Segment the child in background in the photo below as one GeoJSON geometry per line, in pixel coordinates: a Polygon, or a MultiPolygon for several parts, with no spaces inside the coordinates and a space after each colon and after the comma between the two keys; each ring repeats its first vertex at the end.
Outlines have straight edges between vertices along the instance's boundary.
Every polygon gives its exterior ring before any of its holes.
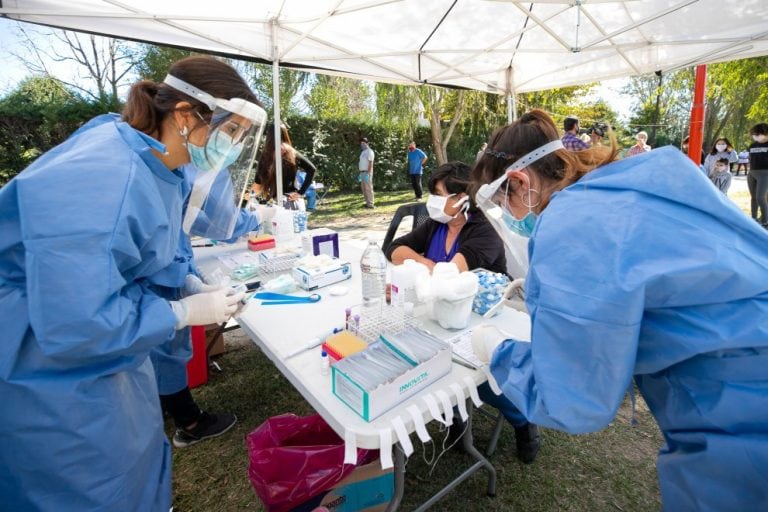
{"type": "Polygon", "coordinates": [[[726,196],[732,180],[732,175],[729,169],[730,161],[728,158],[720,158],[715,162],[714,171],[711,180],[716,187],[726,196]]]}
{"type": "Polygon", "coordinates": [[[735,175],[738,176],[740,171],[743,170],[746,177],[748,171],[749,157],[749,151],[745,149],[738,154],[737,166],[735,170],[735,175]]]}

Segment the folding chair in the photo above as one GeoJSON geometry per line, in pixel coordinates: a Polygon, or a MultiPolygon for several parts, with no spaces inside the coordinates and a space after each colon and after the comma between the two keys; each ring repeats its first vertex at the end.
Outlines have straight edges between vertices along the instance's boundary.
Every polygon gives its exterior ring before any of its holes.
{"type": "Polygon", "coordinates": [[[391,221],[382,244],[382,249],[385,253],[392,242],[404,217],[413,216],[412,230],[425,222],[429,217],[425,203],[416,202],[402,205],[397,209],[391,221]]]}
{"type": "Polygon", "coordinates": [[[319,205],[324,203],[325,196],[327,195],[330,186],[326,187],[323,183],[317,182],[313,182],[314,187],[316,195],[317,195],[316,204],[319,205]]]}

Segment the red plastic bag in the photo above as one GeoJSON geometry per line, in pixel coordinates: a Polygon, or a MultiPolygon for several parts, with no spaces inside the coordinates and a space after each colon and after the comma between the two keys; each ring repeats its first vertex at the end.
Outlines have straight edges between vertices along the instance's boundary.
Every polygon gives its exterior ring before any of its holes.
{"type": "Polygon", "coordinates": [[[318,414],[301,418],[291,413],[270,418],[246,437],[250,461],[249,468],[249,477],[257,494],[269,512],[284,512],[331,488],[354,470],[356,466],[369,463],[378,458],[378,451],[357,449],[357,465],[344,465],[344,442],[318,414]]]}

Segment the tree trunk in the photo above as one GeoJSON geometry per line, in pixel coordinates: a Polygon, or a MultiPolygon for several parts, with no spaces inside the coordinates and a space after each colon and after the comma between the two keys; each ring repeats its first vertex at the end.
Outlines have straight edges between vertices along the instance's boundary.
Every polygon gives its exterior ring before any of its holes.
{"type": "Polygon", "coordinates": [[[657,146],[656,140],[657,128],[659,124],[660,116],[660,104],[662,92],[663,74],[659,71],[657,72],[658,80],[658,86],[656,92],[656,99],[651,130],[649,137],[649,142],[653,147],[657,146]]]}

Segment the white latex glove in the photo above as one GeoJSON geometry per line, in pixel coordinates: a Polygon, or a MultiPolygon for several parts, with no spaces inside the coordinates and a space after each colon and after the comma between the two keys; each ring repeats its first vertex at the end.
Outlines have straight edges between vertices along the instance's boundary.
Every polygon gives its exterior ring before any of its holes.
{"type": "Polygon", "coordinates": [[[480,325],[473,330],[471,339],[473,350],[478,359],[485,363],[489,362],[497,346],[510,337],[492,325],[480,325]]]}
{"type": "Polygon", "coordinates": [[[184,289],[185,295],[192,295],[215,291],[223,287],[222,286],[205,284],[197,275],[191,273],[186,275],[185,280],[184,289]]]}
{"type": "Polygon", "coordinates": [[[176,330],[192,325],[220,324],[226,322],[237,310],[241,300],[245,297],[245,292],[233,290],[230,286],[215,291],[196,294],[177,301],[171,301],[170,304],[177,318],[176,330]]]}
{"type": "Polygon", "coordinates": [[[524,313],[528,313],[528,312],[525,302],[525,278],[517,278],[510,283],[505,291],[503,296],[505,304],[506,305],[524,313]]]}
{"type": "Polygon", "coordinates": [[[522,312],[528,313],[525,303],[525,291],[524,286],[525,282],[525,278],[518,278],[509,283],[502,294],[501,300],[489,309],[483,316],[483,318],[490,318],[494,316],[502,306],[507,306],[522,312]]]}

